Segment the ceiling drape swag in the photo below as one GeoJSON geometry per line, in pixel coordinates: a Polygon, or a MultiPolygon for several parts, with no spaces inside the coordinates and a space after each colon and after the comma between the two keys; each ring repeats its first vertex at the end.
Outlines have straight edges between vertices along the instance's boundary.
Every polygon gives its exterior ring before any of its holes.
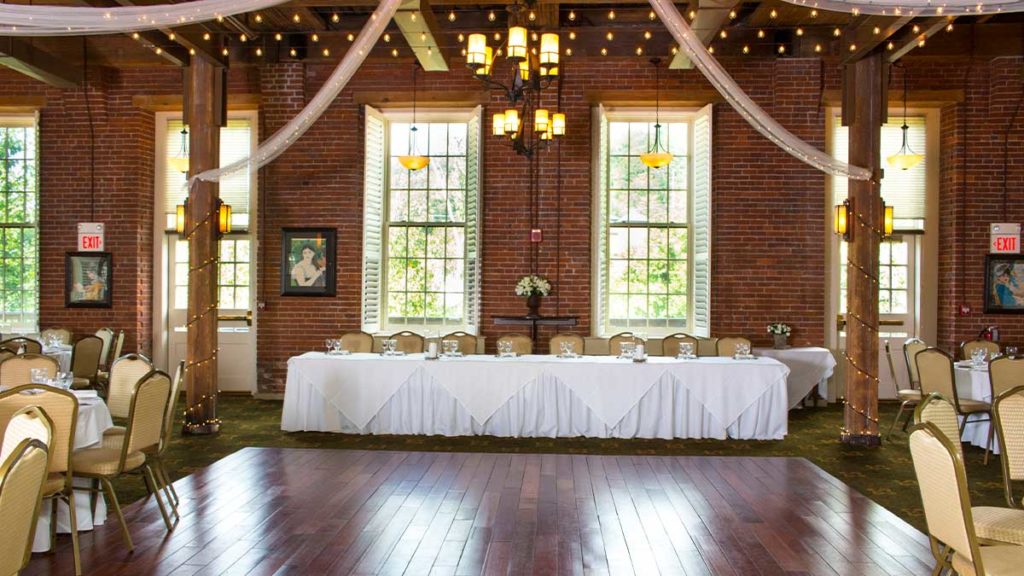
{"type": "Polygon", "coordinates": [[[797,137],[772,118],[744,92],[694,34],[671,0],[649,0],[652,7],[690,59],[726,100],[746,121],[760,133],[788,153],[802,161],[828,174],[858,180],[868,180],[871,176],[870,171],[862,167],[853,166],[834,158],[797,137]]]}
{"type": "Polygon", "coordinates": [[[928,0],[783,0],[791,4],[824,10],[855,14],[897,16],[943,16],[978,15],[1024,11],[1024,1],[1018,0],[943,0],[939,3],[928,0]]]}
{"type": "Polygon", "coordinates": [[[288,0],[196,0],[189,2],[141,6],[89,7],[43,5],[26,5],[0,4],[0,36],[65,36],[92,35],[139,31],[200,23],[283,4],[288,0]]]}

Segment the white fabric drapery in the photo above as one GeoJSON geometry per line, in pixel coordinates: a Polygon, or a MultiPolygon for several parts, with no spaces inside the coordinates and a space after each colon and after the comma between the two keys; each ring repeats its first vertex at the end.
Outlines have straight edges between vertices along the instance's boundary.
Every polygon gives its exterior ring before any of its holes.
{"type": "Polygon", "coordinates": [[[288,0],[195,0],[177,4],[164,4],[143,6],[85,7],[42,5],[24,5],[0,4],[0,35],[11,36],[46,36],[107,34],[138,31],[194,24],[283,4],[288,0]]]}
{"type": "Polygon", "coordinates": [[[1024,1],[1018,0],[944,0],[937,2],[929,0],[783,0],[789,3],[801,6],[839,12],[845,12],[857,15],[864,14],[893,16],[956,15],[975,15],[1024,11],[1024,1]]]}
{"type": "Polygon", "coordinates": [[[869,180],[872,174],[866,168],[849,165],[812,146],[790,132],[770,116],[744,92],[694,34],[671,0],[649,0],[652,7],[692,62],[742,117],[760,133],[791,155],[812,166],[834,176],[859,180],[869,180]]]}
{"type": "Polygon", "coordinates": [[[372,13],[369,20],[330,77],[300,113],[261,144],[251,157],[242,159],[226,166],[205,171],[190,178],[189,185],[194,185],[200,180],[212,182],[219,181],[222,177],[247,168],[250,172],[254,172],[272,161],[285,151],[307,131],[321,116],[345,87],[371,50],[396,12],[402,0],[382,0],[377,9],[372,13]]]}

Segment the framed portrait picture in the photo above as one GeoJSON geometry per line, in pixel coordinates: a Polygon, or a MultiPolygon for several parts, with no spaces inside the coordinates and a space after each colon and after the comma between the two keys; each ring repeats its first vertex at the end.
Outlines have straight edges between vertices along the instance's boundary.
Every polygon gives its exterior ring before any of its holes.
{"type": "Polygon", "coordinates": [[[112,290],[113,284],[112,255],[108,252],[67,252],[65,259],[65,307],[84,307],[107,308],[112,307],[112,290]]]}
{"type": "Polygon", "coordinates": [[[285,296],[334,296],[336,291],[335,275],[336,271],[336,230],[329,228],[283,228],[281,248],[281,294],[285,296]]]}
{"type": "Polygon", "coordinates": [[[1024,255],[987,255],[985,262],[985,292],[984,303],[985,313],[1024,313],[1024,255]]]}

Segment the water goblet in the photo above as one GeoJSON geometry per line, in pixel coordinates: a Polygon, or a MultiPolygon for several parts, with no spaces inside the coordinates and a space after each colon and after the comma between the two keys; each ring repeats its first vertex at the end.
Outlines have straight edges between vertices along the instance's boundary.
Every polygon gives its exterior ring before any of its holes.
{"type": "Polygon", "coordinates": [[[47,380],[46,370],[41,368],[32,368],[30,371],[30,382],[33,384],[45,384],[47,380]]]}
{"type": "Polygon", "coordinates": [[[327,338],[329,339],[325,339],[324,344],[327,351],[329,353],[332,351],[333,347],[333,339],[327,338]]]}
{"type": "Polygon", "coordinates": [[[633,342],[622,342],[620,345],[620,358],[632,358],[634,354],[636,344],[633,342]]]}
{"type": "Polygon", "coordinates": [[[692,344],[689,342],[685,342],[680,344],[679,351],[679,356],[685,358],[691,358],[693,351],[692,344]]]}
{"type": "Polygon", "coordinates": [[[1011,358],[1016,358],[1018,354],[1018,347],[1014,346],[1006,346],[1005,351],[1006,355],[1011,358]]]}
{"type": "Polygon", "coordinates": [[[971,362],[973,366],[979,366],[984,365],[987,353],[983,348],[978,348],[972,351],[972,355],[971,362]]]}
{"type": "Polygon", "coordinates": [[[569,351],[569,342],[565,341],[561,341],[559,344],[560,350],[560,357],[568,357],[569,351]]]}
{"type": "Polygon", "coordinates": [[[394,355],[396,351],[397,345],[397,341],[394,339],[388,339],[385,341],[386,353],[388,355],[394,355]]]}

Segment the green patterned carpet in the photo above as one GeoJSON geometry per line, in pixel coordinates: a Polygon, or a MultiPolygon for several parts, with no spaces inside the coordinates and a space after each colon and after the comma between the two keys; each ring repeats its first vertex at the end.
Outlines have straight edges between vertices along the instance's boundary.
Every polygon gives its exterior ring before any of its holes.
{"type": "MultiPolygon", "coordinates": [[[[281,402],[237,397],[221,397],[219,409],[223,422],[222,433],[212,437],[176,437],[168,453],[167,464],[173,479],[181,478],[243,447],[274,447],[422,451],[572,453],[658,455],[779,456],[804,457],[887,508],[920,529],[924,529],[923,515],[904,434],[898,431],[879,449],[854,448],[840,444],[838,438],[842,417],[841,405],[790,411],[789,436],[784,441],[650,440],[591,439],[526,439],[483,437],[368,436],[320,433],[285,433],[280,430],[281,402]]],[[[983,450],[964,445],[973,505],[1004,505],[999,457],[990,458],[988,466],[982,464],[983,450]]],[[[121,503],[131,502],[146,495],[140,478],[128,477],[115,484],[121,503]]],[[[898,405],[886,402],[881,407],[881,421],[886,429],[894,416],[898,405]]]]}

